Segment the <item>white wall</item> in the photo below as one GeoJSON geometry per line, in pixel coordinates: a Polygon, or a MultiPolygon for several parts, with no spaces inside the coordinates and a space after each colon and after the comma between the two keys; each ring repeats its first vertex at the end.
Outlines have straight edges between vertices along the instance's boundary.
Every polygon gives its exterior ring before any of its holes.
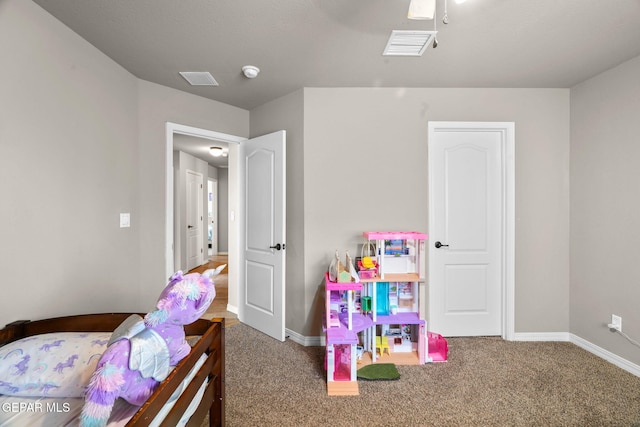
{"type": "Polygon", "coordinates": [[[92,312],[136,309],[138,290],[140,219],[138,171],[137,79],[30,1],[5,0],[0,2],[0,56],[4,59],[0,71],[0,190],[3,200],[0,210],[0,270],[3,275],[0,304],[0,326],[17,319],[36,318],[92,312]],[[119,228],[120,212],[131,213],[131,228],[119,228]]]}
{"type": "Polygon", "coordinates": [[[640,234],[639,219],[640,213],[640,56],[571,88],[571,333],[636,364],[640,364],[640,351],[618,334],[611,333],[605,325],[611,321],[611,313],[622,316],[623,331],[636,339],[640,339],[640,264],[639,260],[640,234]]]}
{"type": "Polygon", "coordinates": [[[0,4],[0,53],[3,58],[12,58],[0,67],[0,192],[4,201],[0,210],[0,268],[3,273],[0,325],[19,319],[108,311],[143,311],[151,308],[165,283],[165,185],[167,170],[165,127],[167,121],[243,136],[249,135],[249,112],[244,110],[137,79],[31,1],[3,0],[0,4]],[[131,212],[131,228],[119,229],[120,212],[131,212]]]}
{"type": "MultiPolygon", "coordinates": [[[[142,220],[141,235],[140,267],[141,299],[146,300],[153,298],[166,280],[164,271],[165,231],[165,190],[164,185],[166,173],[165,134],[165,122],[171,122],[247,138],[249,132],[249,111],[241,109],[152,83],[140,80],[138,86],[139,149],[144,161],[139,163],[141,222],[142,220]]],[[[237,268],[230,268],[229,283],[236,282],[237,268]]],[[[237,154],[237,147],[231,145],[229,156],[230,162],[237,154]]],[[[230,188],[230,204],[238,202],[231,199],[234,190],[230,188]]],[[[230,287],[230,301],[232,296],[230,287]]]]}
{"type": "Polygon", "coordinates": [[[218,252],[223,253],[228,253],[229,249],[229,209],[230,211],[229,202],[229,178],[228,174],[229,170],[228,168],[220,168],[218,171],[218,238],[218,252]]]}
{"type": "MultiPolygon", "coordinates": [[[[305,270],[305,313],[317,314],[317,293],[333,252],[348,249],[355,255],[364,231],[385,230],[405,230],[428,231],[427,121],[514,121],[516,131],[516,311],[515,332],[566,332],[569,328],[569,89],[421,89],[305,88],[304,93],[304,263],[296,267],[305,270]]],[[[320,335],[319,330],[301,329],[297,331],[305,335],[320,335]]],[[[309,325],[310,319],[298,319],[297,325],[309,325]]]]}
{"type": "Polygon", "coordinates": [[[307,88],[251,111],[251,135],[256,136],[280,129],[287,129],[287,328],[304,336],[321,336],[322,278],[334,249],[349,250],[356,255],[363,231],[392,229],[427,231],[428,220],[427,121],[432,120],[490,121],[515,121],[516,130],[516,332],[568,332],[569,326],[569,89],[415,89],[307,88]]]}
{"type": "Polygon", "coordinates": [[[228,202],[228,167],[217,168],[209,165],[209,180],[215,181],[217,192],[217,202],[215,206],[217,218],[217,221],[214,225],[215,229],[214,234],[214,238],[217,242],[218,253],[228,253],[228,242],[229,228],[228,213],[229,209],[228,202]]]}

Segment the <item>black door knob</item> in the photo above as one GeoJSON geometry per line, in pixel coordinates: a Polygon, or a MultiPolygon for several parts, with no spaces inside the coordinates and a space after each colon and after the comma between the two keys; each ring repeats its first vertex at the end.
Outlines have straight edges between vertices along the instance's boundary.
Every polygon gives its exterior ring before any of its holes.
{"type": "Polygon", "coordinates": [[[269,247],[272,249],[281,250],[282,247],[283,249],[283,246],[279,243],[275,244],[277,245],[271,246],[269,247]]]}
{"type": "Polygon", "coordinates": [[[435,243],[435,247],[438,248],[444,247],[448,247],[449,245],[442,244],[440,241],[436,241],[435,243]]]}

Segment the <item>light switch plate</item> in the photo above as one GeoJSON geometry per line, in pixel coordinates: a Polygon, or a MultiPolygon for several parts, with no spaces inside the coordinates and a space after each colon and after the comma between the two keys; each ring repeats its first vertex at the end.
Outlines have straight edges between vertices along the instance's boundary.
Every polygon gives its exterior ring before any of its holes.
{"type": "Polygon", "coordinates": [[[121,213],[120,216],[120,228],[126,228],[130,227],[130,213],[121,213]]]}

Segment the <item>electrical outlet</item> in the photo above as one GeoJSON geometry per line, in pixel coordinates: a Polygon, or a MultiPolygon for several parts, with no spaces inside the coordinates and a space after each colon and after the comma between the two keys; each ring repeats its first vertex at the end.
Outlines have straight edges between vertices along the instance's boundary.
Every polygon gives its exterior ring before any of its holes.
{"type": "Polygon", "coordinates": [[[622,320],[621,316],[619,316],[612,314],[611,320],[611,324],[609,326],[610,328],[621,332],[622,330],[622,320]]]}

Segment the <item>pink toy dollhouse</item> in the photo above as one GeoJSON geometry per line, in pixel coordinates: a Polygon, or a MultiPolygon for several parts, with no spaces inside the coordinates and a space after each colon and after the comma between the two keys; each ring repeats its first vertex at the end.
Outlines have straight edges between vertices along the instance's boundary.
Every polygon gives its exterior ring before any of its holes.
{"type": "Polygon", "coordinates": [[[362,275],[359,282],[331,282],[328,273],[325,277],[326,305],[325,320],[326,346],[327,391],[329,395],[358,395],[357,369],[367,364],[379,362],[391,362],[399,365],[422,364],[430,362],[425,320],[420,317],[419,300],[419,285],[424,280],[423,257],[425,248],[423,243],[428,237],[425,233],[407,232],[364,232],[364,236],[370,244],[375,242],[377,274],[362,275]]]}

